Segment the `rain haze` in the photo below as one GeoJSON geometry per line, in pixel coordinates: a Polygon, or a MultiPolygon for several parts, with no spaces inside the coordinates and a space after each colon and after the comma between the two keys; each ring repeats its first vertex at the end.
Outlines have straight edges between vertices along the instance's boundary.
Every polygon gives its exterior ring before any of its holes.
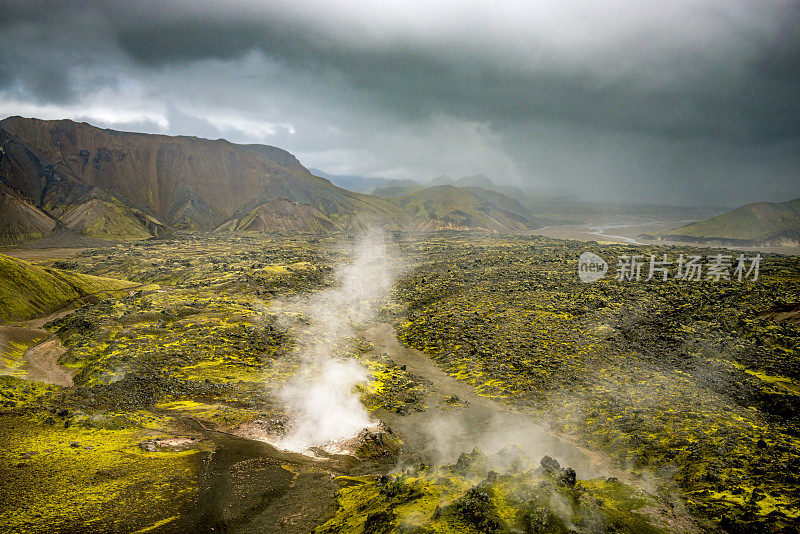
{"type": "Polygon", "coordinates": [[[50,119],[70,118],[120,130],[187,135],[278,146],[295,154],[305,166],[336,174],[427,181],[443,173],[454,177],[484,173],[497,183],[515,185],[530,192],[587,200],[730,206],[756,201],[783,201],[796,197],[800,164],[800,2],[743,0],[658,2],[648,0],[604,2],[570,0],[557,2],[186,2],[0,2],[0,116],[17,115],[50,119]]]}

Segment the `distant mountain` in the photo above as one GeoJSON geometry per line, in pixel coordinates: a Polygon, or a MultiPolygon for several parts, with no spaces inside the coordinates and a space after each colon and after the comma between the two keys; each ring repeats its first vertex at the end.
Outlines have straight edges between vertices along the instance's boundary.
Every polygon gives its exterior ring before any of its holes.
{"type": "Polygon", "coordinates": [[[326,179],[336,186],[353,192],[368,193],[377,187],[381,187],[387,184],[390,180],[383,178],[379,178],[350,175],[343,175],[331,174],[316,168],[309,168],[310,172],[315,175],[326,179]]]}
{"type": "Polygon", "coordinates": [[[456,179],[443,175],[435,178],[430,182],[430,186],[443,185],[450,185],[458,187],[478,187],[485,190],[494,191],[519,200],[524,203],[528,200],[527,195],[519,188],[514,186],[497,184],[483,174],[477,174],[470,176],[466,176],[456,179]]]}
{"type": "Polygon", "coordinates": [[[405,196],[425,188],[425,187],[414,181],[410,180],[392,180],[388,185],[374,189],[370,193],[376,196],[389,197],[398,197],[405,196]]]}
{"type": "Polygon", "coordinates": [[[495,232],[515,232],[532,228],[526,211],[517,201],[497,193],[477,188],[462,188],[446,185],[426,188],[403,197],[391,199],[393,203],[400,207],[411,216],[413,228],[420,230],[461,230],[474,229],[495,232]]]}
{"type": "Polygon", "coordinates": [[[710,242],[733,245],[755,245],[800,246],[800,198],[779,203],[762,202],[749,204],[706,220],[693,223],[662,233],[660,238],[687,241],[710,242]]]}
{"type": "Polygon", "coordinates": [[[62,174],[57,165],[4,128],[6,121],[0,121],[0,178],[3,207],[0,218],[4,223],[4,230],[0,232],[0,243],[5,245],[18,243],[46,235],[58,228],[66,228],[91,237],[117,239],[138,239],[167,233],[166,226],[131,203],[101,188],[92,186],[75,177],[67,167],[62,174]]]}
{"type": "Polygon", "coordinates": [[[344,175],[337,175],[326,173],[318,169],[310,169],[315,174],[328,179],[337,186],[353,191],[385,197],[399,197],[408,195],[426,188],[444,185],[459,187],[477,187],[485,190],[498,192],[510,197],[519,199],[522,203],[527,200],[526,194],[518,187],[496,184],[489,178],[482,174],[478,174],[454,179],[446,175],[439,176],[426,183],[421,183],[417,181],[408,179],[393,179],[344,175]]]}
{"type": "Polygon", "coordinates": [[[313,168],[314,173],[327,178],[337,185],[381,197],[404,212],[410,219],[402,227],[408,230],[428,231],[445,230],[483,230],[493,232],[516,232],[545,225],[537,218],[533,218],[517,198],[524,198],[524,194],[519,189],[496,185],[484,175],[469,176],[454,180],[446,176],[435,178],[427,186],[413,180],[404,180],[328,174],[313,168]],[[504,188],[515,194],[516,198],[510,198],[501,192],[504,188]]]}
{"type": "Polygon", "coordinates": [[[216,230],[216,232],[231,232],[244,231],[248,232],[295,231],[330,231],[342,228],[332,221],[323,213],[308,204],[302,204],[283,199],[272,199],[261,203],[256,207],[243,209],[216,230]]]}
{"type": "MultiPolygon", "coordinates": [[[[279,148],[260,145],[237,145],[227,141],[120,132],[66,120],[49,121],[11,117],[0,122],[0,181],[32,206],[57,220],[58,224],[88,236],[116,239],[131,239],[162,235],[171,228],[213,230],[228,222],[246,206],[255,207],[279,199],[310,206],[344,228],[366,213],[393,223],[402,223],[403,214],[384,201],[342,189],[310,173],[289,153],[279,148]]],[[[7,241],[20,241],[32,233],[28,232],[7,241]]],[[[276,231],[286,226],[278,223],[276,231]]]]}
{"type": "Polygon", "coordinates": [[[227,232],[283,232],[300,231],[327,232],[378,224],[397,229],[427,229],[448,228],[514,231],[530,227],[528,213],[518,201],[503,195],[485,176],[459,180],[464,187],[424,188],[412,180],[379,180],[384,188],[378,196],[349,191],[309,172],[293,155],[279,148],[262,145],[239,145],[221,140],[121,132],[66,120],[50,121],[12,117],[0,121],[0,223],[0,245],[16,244],[49,235],[40,241],[54,244],[63,237],[73,243],[161,237],[176,229],[227,232]],[[490,187],[476,190],[474,184],[490,187]]]}
{"type": "Polygon", "coordinates": [[[391,179],[385,178],[330,174],[318,169],[309,169],[314,174],[330,180],[335,185],[351,191],[380,196],[402,196],[426,187],[415,181],[407,179],[391,179]]]}
{"type": "Polygon", "coordinates": [[[52,162],[55,171],[89,186],[99,187],[132,205],[144,209],[157,219],[172,227],[190,229],[213,229],[224,223],[245,204],[252,201],[280,198],[311,205],[327,214],[353,214],[360,207],[360,196],[332,185],[329,181],[312,175],[289,153],[279,148],[259,145],[237,145],[224,140],[210,140],[191,137],[129,133],[97,128],[87,124],[68,121],[45,121],[13,117],[0,122],[0,126],[52,162]]]}

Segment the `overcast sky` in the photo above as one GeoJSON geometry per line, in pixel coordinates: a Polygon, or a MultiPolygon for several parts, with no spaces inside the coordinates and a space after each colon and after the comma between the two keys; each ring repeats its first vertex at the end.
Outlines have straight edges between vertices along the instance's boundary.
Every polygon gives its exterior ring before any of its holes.
{"type": "Polygon", "coordinates": [[[664,0],[442,1],[247,1],[49,2],[0,0],[0,117],[10,115],[76,119],[116,129],[189,135],[270,144],[292,151],[307,166],[338,174],[407,178],[424,181],[441,174],[458,176],[482,172],[496,181],[582,198],[659,201],[665,203],[732,205],[758,200],[784,200],[800,196],[800,1],[738,0],[664,0]]]}

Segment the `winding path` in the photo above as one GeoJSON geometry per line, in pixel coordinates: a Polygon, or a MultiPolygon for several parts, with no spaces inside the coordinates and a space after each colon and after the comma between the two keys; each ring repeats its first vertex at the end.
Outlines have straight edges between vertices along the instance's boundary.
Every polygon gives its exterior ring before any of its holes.
{"type": "Polygon", "coordinates": [[[67,350],[56,336],[43,328],[46,323],[64,316],[74,311],[76,303],[83,299],[105,293],[120,291],[135,291],[151,284],[140,284],[134,286],[111,290],[103,290],[81,296],[67,302],[64,307],[48,315],[7,325],[0,325],[0,338],[11,339],[42,339],[38,343],[28,348],[22,356],[24,363],[20,369],[25,372],[25,376],[20,377],[27,380],[38,381],[68,387],[73,385],[73,378],[79,371],[58,365],[58,360],[67,350]]]}

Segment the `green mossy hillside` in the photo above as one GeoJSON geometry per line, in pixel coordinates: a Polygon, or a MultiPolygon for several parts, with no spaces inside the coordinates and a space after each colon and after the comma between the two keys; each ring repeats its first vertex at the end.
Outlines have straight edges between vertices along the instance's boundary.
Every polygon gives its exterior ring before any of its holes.
{"type": "Polygon", "coordinates": [[[696,222],[661,233],[668,238],[682,238],[712,241],[716,240],[745,243],[795,244],[795,247],[800,240],[800,198],[789,201],[777,203],[763,202],[749,204],[706,220],[696,222]]]}
{"type": "Polygon", "coordinates": [[[110,292],[131,287],[137,284],[130,282],[103,277],[83,275],[55,268],[38,266],[25,261],[0,254],[0,322],[29,319],[35,317],[49,314],[83,297],[103,292],[110,292]]]}

